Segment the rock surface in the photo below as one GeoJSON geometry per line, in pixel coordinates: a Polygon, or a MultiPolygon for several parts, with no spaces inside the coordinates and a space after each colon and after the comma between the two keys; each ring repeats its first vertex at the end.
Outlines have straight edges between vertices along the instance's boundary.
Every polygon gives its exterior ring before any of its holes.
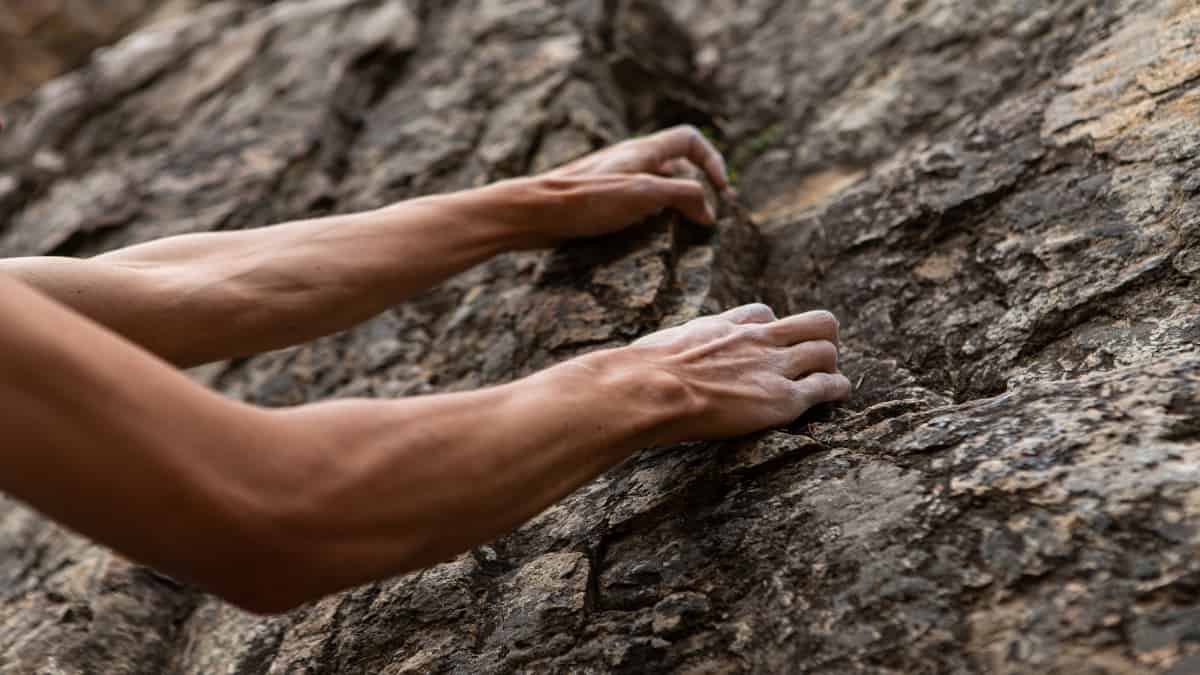
{"type": "Polygon", "coordinates": [[[287,0],[262,9],[224,2],[126,39],[83,68],[2,109],[16,127],[0,139],[0,255],[83,255],[174,233],[245,227],[374,205],[543,169],[632,133],[683,121],[711,128],[732,159],[753,224],[730,209],[715,233],[666,215],[624,237],[496,259],[351,331],[304,346],[210,368],[196,376],[236,397],[275,406],[340,396],[397,396],[495,383],[714,309],[762,298],[785,312],[826,306],[840,314],[853,401],[756,438],[647,450],[489,546],[418,574],[373,584],[276,618],[250,617],[85,542],[13,502],[0,500],[0,672],[21,673],[871,672],[1200,673],[1200,8],[1193,0],[918,1],[642,0],[287,0]]]}
{"type": "MultiPolygon", "coordinates": [[[[47,80],[79,66],[87,61],[92,51],[109,44],[132,30],[188,13],[203,4],[203,0],[36,0],[0,0],[0,104],[25,95],[47,80]]],[[[256,2],[263,4],[266,0],[240,0],[245,3],[256,2]]]]}

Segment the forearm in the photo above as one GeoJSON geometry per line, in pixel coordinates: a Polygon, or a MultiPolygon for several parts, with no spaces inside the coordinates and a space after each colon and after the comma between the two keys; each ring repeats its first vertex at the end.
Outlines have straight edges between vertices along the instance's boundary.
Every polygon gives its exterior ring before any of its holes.
{"type": "Polygon", "coordinates": [[[515,235],[492,216],[518,197],[510,183],[484,189],[425,198],[366,213],[304,221],[251,230],[186,235],[151,242],[88,259],[34,258],[0,261],[0,272],[8,273],[175,364],[186,366],[287,346],[345,329],[455,274],[515,245],[515,235]]]}
{"type": "Polygon", "coordinates": [[[664,208],[675,208],[698,222],[711,222],[713,215],[700,182],[655,175],[670,166],[689,162],[702,169],[717,188],[727,188],[724,160],[697,129],[681,127],[621,143],[537,177],[521,178],[463,192],[415,200],[367,213],[299,222],[252,230],[187,235],[143,244],[85,260],[34,258],[0,261],[0,272],[15,276],[62,303],[178,365],[187,366],[291,345],[344,329],[504,250],[550,247],[571,239],[611,234],[664,208]]]}
{"type": "Polygon", "coordinates": [[[508,385],[466,393],[387,401],[343,400],[278,411],[260,410],[213,394],[124,340],[20,285],[0,278],[0,316],[23,319],[0,322],[0,353],[21,357],[0,359],[0,488],[100,542],[257,611],[278,611],[352,585],[411,570],[442,560],[511,529],[640,447],[670,440],[661,430],[689,401],[673,382],[641,371],[621,350],[589,356],[508,385]],[[253,575],[271,569],[270,580],[253,575]]]}
{"type": "Polygon", "coordinates": [[[316,554],[312,585],[299,594],[310,598],[379,577],[422,567],[447,559],[514,528],[642,447],[672,441],[668,426],[692,404],[677,382],[639,369],[622,350],[593,354],[507,385],[467,393],[424,397],[389,402],[356,400],[317,404],[278,413],[288,429],[307,430],[313,452],[338,456],[339,470],[321,476],[297,492],[282,526],[297,547],[316,554]]]}

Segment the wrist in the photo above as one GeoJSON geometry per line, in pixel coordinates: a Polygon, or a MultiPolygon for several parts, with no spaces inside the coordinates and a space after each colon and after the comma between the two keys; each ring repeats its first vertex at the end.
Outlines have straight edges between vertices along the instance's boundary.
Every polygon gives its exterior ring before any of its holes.
{"type": "Polygon", "coordinates": [[[520,227],[519,206],[514,197],[521,192],[506,181],[477,188],[431,195],[408,200],[384,208],[378,211],[392,222],[419,222],[426,226],[438,229],[444,237],[449,231],[467,240],[468,248],[481,251],[488,257],[523,248],[522,242],[526,238],[520,227]]]}
{"type": "MultiPolygon", "coordinates": [[[[498,182],[479,189],[481,199],[497,222],[495,226],[502,231],[511,250],[533,250],[551,247],[560,241],[559,237],[547,236],[545,222],[548,214],[562,212],[559,208],[563,191],[557,190],[546,178],[539,176],[527,176],[498,182]]],[[[555,227],[560,227],[562,223],[554,223],[555,227]]]]}
{"type": "Polygon", "coordinates": [[[493,245],[497,253],[543,248],[551,244],[537,226],[552,196],[551,191],[543,188],[538,177],[524,177],[501,181],[477,188],[426,198],[438,201],[439,208],[453,216],[460,225],[475,229],[493,245]]]}
{"type": "Polygon", "coordinates": [[[686,437],[687,422],[701,412],[702,403],[691,388],[680,378],[648,358],[640,347],[628,346],[590,353],[559,365],[547,373],[560,369],[564,380],[560,386],[579,388],[592,392],[594,400],[588,405],[595,406],[610,420],[621,424],[634,449],[678,442],[686,437]]]}

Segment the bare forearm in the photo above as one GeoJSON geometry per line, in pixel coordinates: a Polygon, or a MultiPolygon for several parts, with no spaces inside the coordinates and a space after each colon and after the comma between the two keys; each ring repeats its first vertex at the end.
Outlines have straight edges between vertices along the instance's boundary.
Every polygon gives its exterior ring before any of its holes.
{"type": "Polygon", "coordinates": [[[0,261],[0,272],[6,272],[172,362],[185,366],[282,347],[345,329],[513,245],[512,234],[488,217],[500,205],[487,203],[510,186],[494,186],[488,189],[414,200],[373,212],[290,223],[252,230],[186,235],[143,244],[89,259],[35,258],[0,261]]]}
{"type": "Polygon", "coordinates": [[[300,593],[301,597],[313,597],[375,578],[423,567],[449,558],[512,529],[642,447],[675,439],[665,435],[669,421],[679,417],[691,403],[675,381],[635,369],[619,350],[588,356],[508,385],[466,393],[387,402],[358,400],[318,404],[279,413],[286,427],[306,430],[314,452],[338,456],[341,469],[305,486],[284,526],[298,546],[317,555],[311,587],[300,593]]]}
{"type": "Polygon", "coordinates": [[[253,610],[278,611],[352,585],[430,565],[509,530],[642,446],[666,440],[660,429],[688,403],[670,379],[654,378],[610,352],[565,364],[513,384],[466,393],[388,401],[356,400],[322,403],[281,411],[265,411],[228,400],[207,391],[143,351],[22,286],[0,277],[0,314],[24,319],[0,324],[0,353],[22,355],[0,361],[0,487],[66,524],[134,558],[201,585],[253,610]],[[270,582],[251,576],[260,569],[273,570],[270,582]]]}
{"type": "Polygon", "coordinates": [[[255,231],[182,237],[139,246],[87,261],[31,259],[0,265],[0,487],[93,538],[252,609],[273,612],[345,587],[440,561],[518,525],[640,447],[689,439],[730,437],[786,423],[820,402],[845,399],[851,385],[837,370],[837,321],[821,311],[778,319],[766,305],[749,305],[656,333],[628,347],[592,354],[511,384],[467,393],[389,401],[341,401],[279,411],[256,409],[206,391],[121,335],[181,365],[289,344],[344,327],[503,249],[548,246],[565,238],[606,234],[669,205],[702,220],[709,217],[699,184],[636,173],[658,170],[665,160],[686,156],[706,166],[719,186],[722,164],[696,130],[681,129],[619,145],[566,167],[543,181],[515,182],[357,216],[296,223],[255,231]],[[7,270],[43,293],[4,277],[7,270]]]}
{"type": "Polygon", "coordinates": [[[291,345],[344,329],[495,254],[506,250],[550,247],[567,240],[613,233],[663,208],[674,208],[702,223],[713,219],[699,182],[655,175],[669,165],[689,162],[702,169],[716,188],[727,188],[724,160],[696,128],[679,127],[621,143],[539,176],[511,180],[468,191],[410,201],[373,212],[292,223],[253,230],[188,235],[143,244],[86,260],[34,258],[0,261],[0,269],[177,365],[191,365],[291,345]]]}

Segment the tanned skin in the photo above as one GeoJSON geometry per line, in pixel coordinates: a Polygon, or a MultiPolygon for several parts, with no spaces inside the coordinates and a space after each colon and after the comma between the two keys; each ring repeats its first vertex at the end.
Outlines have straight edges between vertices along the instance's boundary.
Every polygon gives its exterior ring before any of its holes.
{"type": "Polygon", "coordinates": [[[358,584],[435,564],[505,533],[644,446],[729,437],[787,423],[818,403],[845,399],[851,387],[837,369],[837,321],[825,311],[778,318],[764,305],[744,306],[648,336],[629,346],[591,353],[514,382],[469,392],[388,400],[341,400],[270,410],[227,399],[193,382],[176,368],[284,347],[349,327],[500,252],[548,247],[569,239],[613,233],[663,208],[676,208],[699,222],[713,219],[699,182],[659,175],[680,161],[696,165],[718,189],[728,189],[722,156],[693,128],[681,127],[613,146],[543,175],[399,203],[376,211],[248,230],[171,237],[87,259],[31,258],[0,260],[0,488],[86,536],[254,612],[274,613],[358,584]]]}

